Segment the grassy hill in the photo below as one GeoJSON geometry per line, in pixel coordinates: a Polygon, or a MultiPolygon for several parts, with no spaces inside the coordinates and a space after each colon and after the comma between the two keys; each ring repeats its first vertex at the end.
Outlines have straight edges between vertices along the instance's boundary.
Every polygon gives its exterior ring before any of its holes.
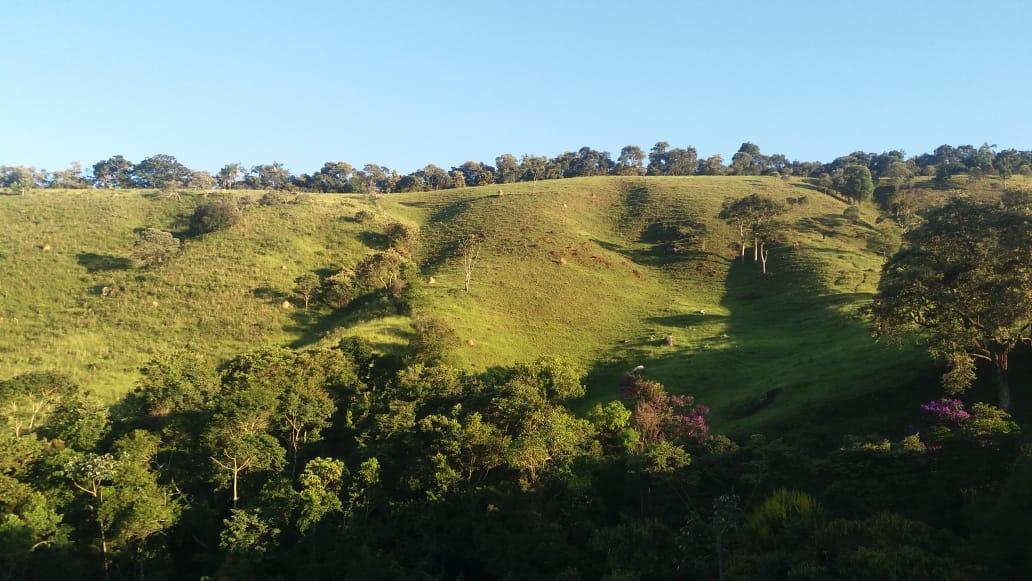
{"type": "Polygon", "coordinates": [[[135,229],[147,226],[185,232],[184,218],[205,196],[194,193],[173,201],[137,191],[39,191],[0,200],[0,377],[42,368],[66,372],[111,399],[133,387],[139,365],[157,354],[186,349],[217,359],[266,344],[309,345],[355,333],[387,351],[404,345],[410,331],[407,317],[375,315],[361,310],[334,313],[322,306],[284,308],[294,278],[306,271],[326,271],[348,265],[385,244],[380,228],[386,220],[406,220],[422,227],[422,273],[436,282],[422,286],[416,309],[446,318],[463,338],[455,363],[479,368],[547,355],[570,356],[588,371],[589,395],[581,405],[614,398],[620,373],[638,364],[646,365],[646,374],[711,406],[717,428],[738,433],[809,423],[819,414],[846,427],[880,427],[878,419],[850,411],[885,398],[921,399],[908,385],[927,385],[932,366],[919,351],[874,344],[855,312],[873,293],[884,251],[899,235],[869,212],[856,225],[841,218],[845,204],[798,182],[749,177],[631,178],[599,177],[387,196],[311,195],[301,204],[249,207],[231,230],[185,240],[183,252],[169,263],[148,269],[133,269],[128,260],[135,229]],[[772,252],[769,278],[760,277],[758,263],[735,260],[730,230],[715,217],[723,200],[754,192],[778,198],[808,196],[809,204],[792,206],[786,243],[772,252]],[[670,254],[663,243],[663,226],[689,220],[706,224],[705,248],[690,254],[670,254]],[[462,292],[462,272],[450,249],[462,235],[480,232],[486,239],[469,294],[462,292]],[[774,403],[759,410],[750,409],[769,390],[778,390],[774,403]],[[378,219],[361,223],[351,219],[359,209],[372,212],[378,219]]]}

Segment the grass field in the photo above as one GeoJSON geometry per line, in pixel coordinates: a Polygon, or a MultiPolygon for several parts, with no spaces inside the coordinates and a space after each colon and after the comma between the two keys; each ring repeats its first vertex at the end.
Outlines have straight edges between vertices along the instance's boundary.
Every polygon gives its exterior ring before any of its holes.
{"type": "MultiPolygon", "coordinates": [[[[218,359],[265,344],[309,345],[351,334],[363,336],[386,351],[406,344],[410,319],[360,312],[334,313],[322,307],[284,309],[294,278],[303,272],[329,270],[352,264],[384,243],[377,224],[351,220],[357,210],[373,211],[379,224],[394,218],[421,225],[423,274],[436,280],[423,286],[415,309],[448,319],[464,341],[454,357],[457,364],[480,368],[547,355],[567,355],[586,369],[590,394],[579,406],[614,398],[620,372],[642,363],[648,375],[711,406],[717,429],[740,433],[807,423],[820,413],[847,427],[856,415],[848,410],[884,397],[919,401],[928,390],[931,364],[917,349],[878,345],[871,340],[856,311],[872,296],[884,251],[899,235],[884,223],[876,226],[872,210],[856,225],[841,218],[845,204],[802,183],[755,177],[628,178],[602,177],[500,185],[436,192],[382,196],[320,195],[296,205],[251,206],[232,230],[185,240],[183,252],[169,263],[150,269],[132,269],[128,260],[135,229],[149,226],[185,232],[183,218],[205,195],[192,193],[172,201],[136,191],[39,191],[0,198],[0,377],[43,368],[65,372],[111,399],[132,388],[139,365],[159,353],[190,350],[218,359]],[[753,192],[778,198],[808,196],[809,205],[792,207],[787,242],[771,253],[771,278],[760,277],[758,264],[735,260],[731,232],[715,217],[723,200],[753,192]],[[706,248],[690,255],[669,255],[654,238],[655,225],[691,219],[707,224],[706,248]],[[462,273],[450,250],[460,235],[481,232],[486,240],[469,295],[461,291],[462,273]],[[780,390],[773,404],[751,413],[752,404],[770,389],[780,390]]],[[[894,418],[864,418],[855,429],[893,425],[894,418]]]]}

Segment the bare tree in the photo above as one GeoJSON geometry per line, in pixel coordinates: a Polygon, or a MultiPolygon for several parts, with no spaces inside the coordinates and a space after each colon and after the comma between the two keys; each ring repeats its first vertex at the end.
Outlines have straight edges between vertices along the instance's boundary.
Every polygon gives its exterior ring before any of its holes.
{"type": "Polygon", "coordinates": [[[459,245],[459,254],[462,260],[464,275],[464,291],[469,294],[471,280],[476,262],[479,256],[480,250],[483,240],[483,236],[479,234],[470,234],[463,238],[459,245]]]}

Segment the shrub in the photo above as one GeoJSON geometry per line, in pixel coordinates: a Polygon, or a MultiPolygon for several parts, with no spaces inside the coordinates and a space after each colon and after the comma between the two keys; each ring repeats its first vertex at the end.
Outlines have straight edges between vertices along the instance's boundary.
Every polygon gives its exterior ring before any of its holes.
{"type": "Polygon", "coordinates": [[[321,286],[322,282],[318,275],[310,272],[301,275],[294,280],[295,285],[294,292],[303,302],[306,309],[308,308],[310,303],[316,296],[321,286]]]}
{"type": "Polygon", "coordinates": [[[394,221],[389,223],[385,226],[384,232],[387,237],[390,248],[394,249],[406,256],[411,256],[418,248],[418,244],[419,230],[417,226],[394,221]]]}
{"type": "Polygon", "coordinates": [[[235,201],[231,199],[223,199],[198,206],[190,219],[190,230],[196,234],[205,234],[227,229],[239,222],[242,213],[235,201]]]}
{"type": "Polygon", "coordinates": [[[382,252],[373,253],[364,257],[356,267],[357,279],[362,286],[375,289],[380,288],[392,294],[397,294],[402,283],[401,272],[403,264],[407,261],[406,257],[393,248],[382,252]]]}
{"type": "Polygon", "coordinates": [[[434,364],[441,361],[460,344],[459,337],[451,326],[439,318],[424,315],[416,318],[413,322],[413,327],[415,334],[410,344],[410,360],[414,363],[434,364]]]}
{"type": "Polygon", "coordinates": [[[262,206],[267,206],[282,205],[290,203],[292,200],[292,196],[281,190],[269,190],[259,199],[258,204],[262,206]]]}
{"type": "Polygon", "coordinates": [[[819,503],[811,496],[803,492],[780,489],[753,510],[745,522],[744,531],[750,545],[754,547],[769,548],[774,547],[785,528],[799,523],[811,531],[822,517],[823,511],[819,503]]]}
{"type": "Polygon", "coordinates": [[[145,228],[137,233],[137,238],[132,249],[132,259],[136,266],[145,267],[165,262],[177,253],[180,248],[180,241],[169,232],[153,228],[145,228]]]}
{"type": "Polygon", "coordinates": [[[860,209],[856,206],[851,205],[843,211],[843,217],[851,222],[857,222],[861,219],[861,214],[860,209]]]}
{"type": "Polygon", "coordinates": [[[336,273],[328,277],[322,281],[322,299],[330,306],[336,309],[340,309],[345,307],[361,294],[359,286],[356,279],[356,274],[354,270],[350,268],[344,267],[336,273]]]}
{"type": "Polygon", "coordinates": [[[359,223],[365,223],[373,221],[375,217],[373,213],[366,210],[360,210],[353,215],[353,221],[359,223]]]}

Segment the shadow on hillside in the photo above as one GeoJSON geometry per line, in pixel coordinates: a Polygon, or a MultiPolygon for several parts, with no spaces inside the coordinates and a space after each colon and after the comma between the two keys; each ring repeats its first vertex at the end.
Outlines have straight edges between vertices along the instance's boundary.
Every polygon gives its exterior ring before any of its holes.
{"type": "MultiPolygon", "coordinates": [[[[890,367],[877,367],[888,347],[878,346],[870,339],[865,325],[844,312],[844,308],[870,294],[828,294],[814,272],[785,270],[774,278],[762,278],[752,261],[732,263],[726,277],[726,292],[720,304],[729,314],[725,317],[697,313],[650,318],[645,321],[673,328],[674,347],[665,347],[654,343],[644,349],[633,339],[617,347],[615,356],[590,370],[585,380],[592,398],[582,405],[617,398],[620,375],[638,365],[645,365],[644,376],[664,383],[671,392],[696,395],[701,403],[713,406],[711,418],[727,433],[741,439],[758,430],[809,445],[837,446],[843,434],[877,432],[902,435],[920,402],[941,396],[935,374],[929,369],[916,380],[884,378],[884,374],[901,372],[907,356],[888,357],[890,367]],[[708,337],[686,343],[678,329],[701,327],[723,321],[723,329],[708,337]],[[866,388],[867,380],[881,384],[866,388]],[[772,401],[767,401],[770,392],[777,392],[772,401]]],[[[771,258],[775,265],[787,259],[784,255],[771,258]]],[[[909,368],[923,361],[916,354],[909,368]]]]}
{"type": "Polygon", "coordinates": [[[375,250],[386,250],[389,245],[388,237],[382,233],[371,231],[361,231],[356,237],[362,244],[375,250]]]}
{"type": "Polygon", "coordinates": [[[127,258],[108,254],[88,253],[80,253],[76,255],[77,263],[88,271],[86,272],[93,273],[120,270],[126,270],[132,267],[132,262],[127,258]]]}
{"type": "Polygon", "coordinates": [[[813,191],[822,195],[824,195],[846,204],[850,203],[849,199],[842,195],[834,193],[834,191],[828,191],[814,184],[803,181],[801,182],[795,182],[792,184],[796,187],[813,191]]]}
{"type": "Polygon", "coordinates": [[[621,228],[624,229],[644,228],[644,224],[639,223],[644,217],[646,208],[650,205],[651,198],[651,194],[647,186],[642,184],[624,183],[621,186],[621,191],[624,197],[624,213],[620,219],[621,228]]]}
{"type": "Polygon", "coordinates": [[[465,223],[457,218],[462,214],[470,210],[475,203],[482,202],[486,200],[496,198],[494,194],[487,194],[475,197],[466,197],[455,200],[443,205],[420,202],[403,202],[414,207],[433,208],[426,223],[433,224],[440,234],[433,239],[429,240],[430,244],[426,245],[421,265],[424,274],[428,273],[432,268],[441,264],[456,254],[459,242],[458,237],[476,231],[476,228],[465,228],[465,223]]]}
{"type": "MultiPolygon", "coordinates": [[[[297,339],[290,343],[290,348],[299,348],[312,345],[331,335],[336,331],[397,314],[379,293],[371,293],[354,300],[344,309],[330,309],[322,304],[314,304],[308,309],[299,308],[291,312],[291,324],[284,326],[284,331],[298,335],[297,339]]],[[[392,334],[407,341],[410,337],[402,331],[391,330],[392,334]]]]}

